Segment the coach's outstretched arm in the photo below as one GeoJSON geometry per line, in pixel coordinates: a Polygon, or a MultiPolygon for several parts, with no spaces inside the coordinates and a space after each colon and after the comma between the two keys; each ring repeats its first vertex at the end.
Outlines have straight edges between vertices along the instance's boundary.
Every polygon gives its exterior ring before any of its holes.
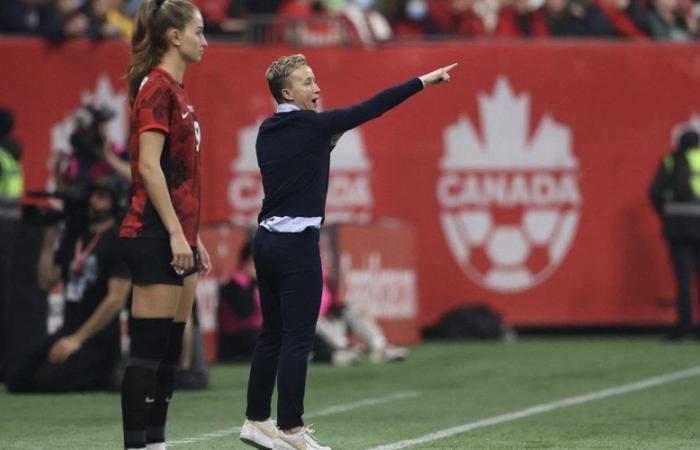
{"type": "Polygon", "coordinates": [[[449,82],[450,78],[449,71],[456,67],[456,63],[431,72],[385,90],[373,97],[361,103],[345,108],[331,110],[326,112],[318,113],[317,117],[325,128],[330,136],[345,132],[379,116],[398,105],[411,96],[418,92],[426,86],[449,82]]]}

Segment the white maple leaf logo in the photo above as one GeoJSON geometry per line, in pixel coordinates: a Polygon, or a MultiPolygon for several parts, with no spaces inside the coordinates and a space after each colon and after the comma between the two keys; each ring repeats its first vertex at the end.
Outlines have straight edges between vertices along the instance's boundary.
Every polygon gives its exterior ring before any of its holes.
{"type": "Polygon", "coordinates": [[[442,169],[487,169],[508,167],[525,169],[568,168],[577,168],[577,162],[571,151],[571,133],[568,127],[558,124],[548,113],[543,116],[532,138],[528,139],[530,115],[530,96],[525,93],[516,95],[505,77],[499,77],[496,82],[493,95],[480,94],[478,101],[483,134],[483,141],[479,136],[471,122],[465,115],[461,115],[457,123],[448,127],[444,137],[444,144],[447,151],[441,162],[442,169]]]}

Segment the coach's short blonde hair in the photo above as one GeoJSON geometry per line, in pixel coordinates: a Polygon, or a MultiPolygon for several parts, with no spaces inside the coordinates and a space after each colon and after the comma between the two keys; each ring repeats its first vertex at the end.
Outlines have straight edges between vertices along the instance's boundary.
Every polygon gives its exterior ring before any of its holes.
{"type": "Polygon", "coordinates": [[[287,77],[299,67],[307,64],[306,63],[305,55],[299,54],[294,55],[284,56],[279,58],[270,65],[265,74],[271,93],[279,105],[285,101],[281,91],[287,87],[287,77]]]}

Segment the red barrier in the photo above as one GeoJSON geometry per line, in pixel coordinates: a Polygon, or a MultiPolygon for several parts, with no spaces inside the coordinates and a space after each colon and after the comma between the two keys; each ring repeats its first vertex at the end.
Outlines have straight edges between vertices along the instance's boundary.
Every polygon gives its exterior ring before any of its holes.
{"type": "Polygon", "coordinates": [[[208,361],[214,361],[218,352],[218,336],[216,332],[218,326],[217,322],[218,318],[219,286],[222,282],[226,281],[237,267],[239,250],[247,239],[248,233],[246,229],[239,227],[232,227],[227,224],[215,224],[201,227],[200,236],[210,255],[213,271],[207,276],[199,277],[197,288],[196,297],[200,326],[204,340],[205,353],[208,361]]]}
{"type": "MultiPolygon", "coordinates": [[[[333,154],[328,210],[330,220],[369,220],[389,216],[415,224],[417,233],[421,323],[434,323],[444,312],[468,301],[485,301],[518,325],[669,324],[673,315],[667,300],[674,295],[669,266],[657,224],[646,199],[646,189],[661,154],[668,149],[673,128],[688,121],[699,108],[697,45],[558,43],[532,44],[426,45],[372,49],[330,49],[304,50],[322,87],[323,107],[330,108],[354,103],[389,85],[454,61],[461,63],[449,85],[431,88],[378,120],[346,134],[333,154]]],[[[187,71],[186,82],[203,127],[204,221],[250,221],[256,215],[261,196],[253,146],[257,124],[274,109],[262,74],[271,60],[296,49],[253,48],[216,44],[209,47],[203,63],[187,71]]],[[[112,124],[111,137],[123,140],[125,84],[122,78],[129,52],[122,44],[71,43],[56,50],[39,41],[0,40],[0,100],[17,112],[17,135],[25,144],[28,188],[43,188],[48,178],[46,162],[52,148],[64,147],[72,112],[90,95],[119,108],[120,114],[112,124]]]]}
{"type": "Polygon", "coordinates": [[[378,225],[340,225],[334,229],[335,252],[337,264],[338,290],[340,301],[346,304],[352,304],[360,312],[376,319],[381,326],[389,342],[402,345],[409,345],[418,343],[420,339],[420,332],[415,232],[412,228],[399,223],[387,223],[378,225]]]}

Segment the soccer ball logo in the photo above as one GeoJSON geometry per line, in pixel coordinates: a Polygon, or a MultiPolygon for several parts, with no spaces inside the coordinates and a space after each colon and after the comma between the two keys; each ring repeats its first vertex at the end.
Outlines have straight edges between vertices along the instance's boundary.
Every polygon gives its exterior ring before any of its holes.
{"type": "Polygon", "coordinates": [[[479,94],[479,121],[484,136],[479,136],[469,119],[462,116],[444,131],[445,152],[441,164],[442,174],[437,186],[438,200],[442,207],[441,222],[444,234],[455,259],[468,277],[487,289],[503,292],[521,291],[535,286],[550,276],[563,260],[574,238],[580,215],[581,198],[578,186],[578,163],[571,149],[571,134],[569,128],[555,122],[548,113],[543,116],[531,137],[529,123],[530,96],[526,93],[515,95],[506,78],[500,77],[497,81],[492,95],[479,94]]]}

